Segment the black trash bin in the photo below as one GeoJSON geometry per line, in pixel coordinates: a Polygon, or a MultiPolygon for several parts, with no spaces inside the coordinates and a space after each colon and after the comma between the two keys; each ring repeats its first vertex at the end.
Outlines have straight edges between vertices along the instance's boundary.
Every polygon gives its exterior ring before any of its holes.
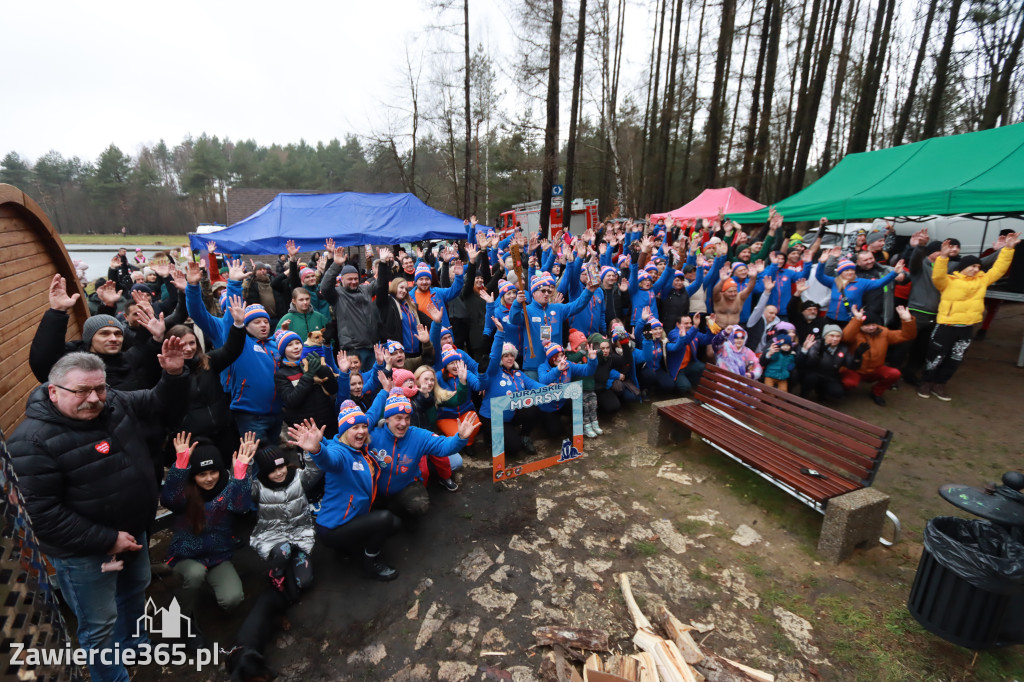
{"type": "Polygon", "coordinates": [[[1021,642],[1005,641],[1007,609],[1020,602],[1016,595],[1024,594],[1024,545],[1012,538],[1004,528],[985,521],[950,517],[937,517],[929,520],[924,533],[924,549],[908,602],[909,611],[921,625],[934,634],[952,643],[974,650],[979,650],[1021,642]]]}

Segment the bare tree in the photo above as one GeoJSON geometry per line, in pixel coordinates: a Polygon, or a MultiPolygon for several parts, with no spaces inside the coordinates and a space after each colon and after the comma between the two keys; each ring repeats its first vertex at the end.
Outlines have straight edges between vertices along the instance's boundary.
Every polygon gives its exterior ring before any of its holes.
{"type": "Polygon", "coordinates": [[[548,83],[546,107],[547,113],[545,126],[543,168],[541,189],[540,232],[545,238],[549,233],[549,222],[552,190],[556,181],[558,161],[558,140],[560,53],[561,31],[563,7],[562,0],[552,0],[550,39],[548,50],[548,83]]]}

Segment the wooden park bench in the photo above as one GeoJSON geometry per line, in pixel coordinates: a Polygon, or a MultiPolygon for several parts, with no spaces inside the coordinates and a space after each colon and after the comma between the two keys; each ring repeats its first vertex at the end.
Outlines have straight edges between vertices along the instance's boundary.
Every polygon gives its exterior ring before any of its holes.
{"type": "Polygon", "coordinates": [[[686,441],[694,431],[702,440],[825,516],[818,548],[824,558],[837,562],[849,557],[855,547],[867,547],[879,544],[891,545],[899,539],[900,525],[896,516],[888,510],[888,496],[871,487],[892,437],[892,432],[820,405],[708,364],[692,400],[686,398],[654,403],[648,441],[653,446],[666,446],[673,440],[686,441]],[[886,516],[894,523],[895,531],[892,541],[880,537],[886,516]]]}

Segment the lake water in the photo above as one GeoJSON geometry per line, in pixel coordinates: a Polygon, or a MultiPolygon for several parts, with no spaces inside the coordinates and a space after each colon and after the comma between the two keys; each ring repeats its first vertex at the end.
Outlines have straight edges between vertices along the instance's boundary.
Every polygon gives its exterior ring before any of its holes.
{"type": "Polygon", "coordinates": [[[99,277],[106,277],[111,258],[116,255],[119,248],[123,247],[127,249],[129,262],[134,264],[135,248],[140,247],[148,262],[158,252],[171,250],[176,247],[153,245],[124,244],[113,243],[109,244],[69,244],[65,245],[71,259],[83,261],[89,266],[85,273],[87,279],[91,281],[99,277]]]}

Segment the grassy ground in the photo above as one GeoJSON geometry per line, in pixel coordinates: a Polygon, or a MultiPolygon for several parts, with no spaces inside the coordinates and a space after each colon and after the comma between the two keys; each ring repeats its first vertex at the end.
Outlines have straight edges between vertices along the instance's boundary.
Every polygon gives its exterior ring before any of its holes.
{"type": "Polygon", "coordinates": [[[131,234],[126,237],[116,234],[69,234],[60,236],[64,244],[118,244],[123,243],[135,246],[157,245],[179,246],[188,244],[188,237],[184,235],[139,235],[131,234]]]}

